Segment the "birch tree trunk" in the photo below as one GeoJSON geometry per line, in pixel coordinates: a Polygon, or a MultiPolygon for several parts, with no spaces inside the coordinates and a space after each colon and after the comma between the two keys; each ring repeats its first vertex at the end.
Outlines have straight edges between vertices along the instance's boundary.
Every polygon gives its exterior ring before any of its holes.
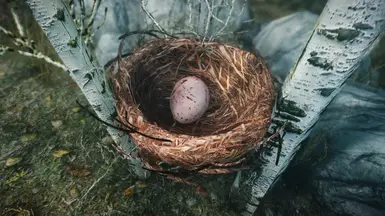
{"type": "MultiPolygon", "coordinates": [[[[69,12],[64,0],[26,0],[35,18],[50,41],[52,45],[68,70],[69,74],[80,88],[99,118],[107,122],[111,122],[110,119],[114,112],[114,104],[112,96],[106,89],[106,84],[104,78],[104,70],[100,67],[96,61],[92,61],[92,55],[85,45],[69,12]]],[[[121,151],[129,153],[135,151],[134,146],[127,135],[108,126],[107,130],[117,144],[117,149],[121,151]]],[[[147,177],[149,173],[143,169],[139,160],[132,158],[127,153],[125,157],[133,164],[133,170],[135,174],[142,178],[147,177]]]]}
{"type": "Polygon", "coordinates": [[[361,59],[369,53],[384,33],[385,21],[385,1],[379,0],[329,0],[322,13],[309,40],[301,53],[297,62],[282,87],[282,95],[283,101],[279,107],[281,115],[276,115],[274,119],[275,124],[282,124],[287,120],[286,129],[287,133],[283,142],[280,163],[275,165],[278,148],[273,149],[268,153],[261,156],[262,165],[249,176],[252,196],[244,215],[253,215],[263,197],[272,187],[279,176],[286,168],[300,146],[301,142],[307,137],[312,127],[325,109],[341,89],[351,74],[358,66],[361,59]]]}

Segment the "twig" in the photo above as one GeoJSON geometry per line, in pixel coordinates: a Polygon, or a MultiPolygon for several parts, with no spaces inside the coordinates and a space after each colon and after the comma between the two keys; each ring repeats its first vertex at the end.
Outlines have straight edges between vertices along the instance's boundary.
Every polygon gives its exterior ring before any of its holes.
{"type": "Polygon", "coordinates": [[[205,0],[205,1],[207,8],[208,12],[207,14],[206,23],[204,31],[204,36],[202,42],[202,43],[204,42],[206,37],[207,37],[208,30],[211,22],[212,12],[212,8],[211,8],[209,3],[208,0],[205,0]]]}
{"type": "Polygon", "coordinates": [[[8,52],[15,52],[25,56],[32,57],[40,59],[42,59],[48,63],[49,63],[66,71],[68,71],[68,68],[64,65],[51,59],[51,58],[38,51],[36,48],[34,41],[30,40],[30,41],[25,38],[25,32],[16,13],[11,8],[11,12],[17,27],[18,31],[21,36],[21,38],[17,37],[15,34],[1,26],[0,27],[0,32],[2,32],[13,40],[13,43],[17,46],[23,48],[24,48],[28,51],[16,50],[7,46],[1,45],[0,46],[0,56],[3,55],[8,52]]]}
{"type": "Polygon", "coordinates": [[[101,1],[99,0],[94,0],[94,1],[91,12],[90,19],[88,23],[87,28],[90,28],[93,24],[95,20],[96,14],[98,10],[98,9],[100,6],[101,1]]]}
{"type": "Polygon", "coordinates": [[[40,59],[42,59],[48,63],[49,63],[66,71],[68,71],[68,68],[62,64],[53,60],[47,56],[39,52],[35,53],[25,52],[27,51],[16,50],[6,46],[0,45],[0,56],[8,52],[16,52],[20,54],[28,57],[32,57],[40,59]]]}
{"type": "Polygon", "coordinates": [[[18,17],[14,11],[13,7],[12,9],[11,7],[11,12],[17,28],[19,33],[22,38],[26,37],[25,36],[25,32],[22,26],[18,17]]]}
{"type": "Polygon", "coordinates": [[[211,37],[210,36],[210,41],[212,41],[214,39],[223,32],[223,31],[227,26],[232,15],[232,13],[234,8],[235,0],[232,0],[230,7],[230,10],[226,20],[224,24],[220,30],[211,37]]]}
{"type": "MultiPolygon", "coordinates": [[[[171,140],[160,138],[153,137],[149,135],[143,133],[136,130],[136,127],[132,125],[132,128],[129,126],[123,124],[123,126],[127,127],[128,129],[116,126],[109,123],[101,119],[96,115],[91,112],[81,104],[80,103],[77,99],[76,102],[80,107],[88,112],[93,118],[102,123],[110,127],[124,132],[131,133],[136,133],[150,139],[156,140],[164,142],[171,142],[171,140]]],[[[120,121],[119,122],[122,124],[120,121]]],[[[116,118],[115,120],[117,120],[116,118]]]]}
{"type": "Polygon", "coordinates": [[[188,26],[190,29],[188,31],[198,38],[201,38],[199,34],[198,33],[194,31],[194,28],[192,24],[192,5],[191,0],[187,0],[187,2],[189,9],[189,17],[188,26]]]}
{"type": "Polygon", "coordinates": [[[166,30],[162,28],[160,24],[156,21],[152,14],[148,11],[145,5],[145,4],[144,0],[141,0],[141,6],[144,11],[146,14],[156,26],[158,29],[167,35],[166,30]]]}
{"type": "MultiPolygon", "coordinates": [[[[81,198],[80,200],[84,200],[85,198],[92,189],[105,177],[110,170],[110,169],[114,163],[115,163],[118,158],[116,156],[115,159],[113,161],[108,167],[105,173],[101,176],[95,181],[94,182],[88,189],[81,198]]],[[[81,203],[80,201],[76,208],[78,208],[81,203]]]]}

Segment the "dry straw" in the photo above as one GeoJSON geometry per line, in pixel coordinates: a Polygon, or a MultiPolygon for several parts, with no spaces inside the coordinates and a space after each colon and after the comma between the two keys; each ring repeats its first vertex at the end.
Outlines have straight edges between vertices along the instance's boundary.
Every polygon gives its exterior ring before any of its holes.
{"type": "Polygon", "coordinates": [[[132,55],[122,59],[118,65],[117,72],[113,78],[113,88],[119,120],[124,124],[135,128],[140,133],[130,133],[131,139],[137,146],[144,166],[151,170],[163,172],[168,172],[171,166],[180,170],[211,174],[218,173],[227,173],[233,171],[235,166],[241,167],[248,152],[261,144],[270,124],[274,95],[274,88],[271,74],[260,56],[235,47],[217,42],[202,42],[196,39],[173,39],[154,39],[135,49],[132,55]],[[175,122],[172,116],[169,104],[170,94],[175,84],[179,79],[191,75],[199,77],[208,85],[210,93],[210,103],[209,108],[200,120],[187,126],[175,122]]]}

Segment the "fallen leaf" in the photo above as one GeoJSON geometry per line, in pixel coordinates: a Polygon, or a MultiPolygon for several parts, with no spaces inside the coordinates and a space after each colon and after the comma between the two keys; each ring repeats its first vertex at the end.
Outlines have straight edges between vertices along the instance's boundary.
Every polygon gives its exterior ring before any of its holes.
{"type": "Polygon", "coordinates": [[[15,176],[11,177],[12,178],[6,180],[5,183],[5,184],[9,184],[15,182],[21,178],[22,177],[26,175],[27,174],[23,169],[22,171],[15,174],[15,176]]]}
{"type": "Polygon", "coordinates": [[[3,77],[5,74],[5,72],[0,72],[0,77],[3,77]]]}
{"type": "Polygon", "coordinates": [[[83,119],[79,121],[81,122],[80,123],[83,125],[85,125],[85,120],[83,119]]]}
{"type": "Polygon", "coordinates": [[[134,186],[132,186],[124,190],[124,195],[129,196],[133,195],[134,191],[134,186]]]}
{"type": "Polygon", "coordinates": [[[70,151],[66,150],[57,150],[53,152],[52,155],[56,158],[60,158],[70,153],[70,151]]]}
{"type": "Polygon", "coordinates": [[[70,192],[71,197],[73,198],[77,198],[79,196],[79,192],[77,188],[75,187],[73,187],[70,192]]]}
{"type": "Polygon", "coordinates": [[[51,121],[51,125],[55,128],[58,128],[63,125],[63,121],[59,120],[55,120],[57,121],[51,121]]]}
{"type": "Polygon", "coordinates": [[[8,158],[6,161],[6,166],[9,167],[13,166],[22,161],[22,158],[20,157],[10,157],[12,158],[8,158]]]}
{"type": "Polygon", "coordinates": [[[137,181],[136,183],[135,181],[135,187],[141,189],[146,188],[148,185],[141,181],[137,181]]]}
{"type": "Polygon", "coordinates": [[[80,111],[80,108],[78,107],[76,107],[72,109],[72,112],[76,113],[80,111]]]}
{"type": "Polygon", "coordinates": [[[78,178],[86,177],[90,175],[91,175],[91,171],[87,167],[83,166],[79,166],[70,164],[66,164],[64,167],[65,170],[71,175],[78,178]]]}
{"type": "Polygon", "coordinates": [[[204,188],[202,186],[198,186],[196,189],[195,193],[200,196],[204,197],[208,196],[208,191],[204,188]]]}
{"type": "Polygon", "coordinates": [[[14,110],[19,112],[20,111],[21,111],[26,107],[22,106],[16,106],[14,109],[14,110]]]}
{"type": "Polygon", "coordinates": [[[27,142],[35,140],[37,136],[36,134],[28,134],[23,136],[19,139],[23,142],[27,142]]]}
{"type": "Polygon", "coordinates": [[[52,103],[52,100],[50,96],[47,96],[45,99],[45,100],[48,105],[52,103]]]}

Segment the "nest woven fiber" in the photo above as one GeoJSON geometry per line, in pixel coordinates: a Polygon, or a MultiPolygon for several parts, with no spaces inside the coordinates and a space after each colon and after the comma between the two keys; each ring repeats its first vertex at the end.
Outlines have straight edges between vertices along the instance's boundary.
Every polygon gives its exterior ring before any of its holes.
{"type": "Polygon", "coordinates": [[[113,87],[119,119],[123,124],[134,126],[142,135],[138,133],[130,133],[132,141],[137,145],[143,164],[149,169],[157,171],[167,171],[164,164],[189,171],[195,171],[201,173],[224,173],[231,172],[231,167],[240,163],[245,160],[246,153],[260,144],[270,124],[274,97],[274,89],[272,77],[261,57],[235,47],[217,42],[202,42],[196,39],[154,39],[135,49],[132,55],[120,60],[116,73],[113,77],[113,87]],[[199,121],[186,125],[177,123],[173,118],[170,107],[170,96],[176,82],[187,76],[197,76],[207,84],[210,94],[210,103],[208,109],[199,121]],[[154,139],[150,137],[162,138],[167,140],[154,139]]]}

